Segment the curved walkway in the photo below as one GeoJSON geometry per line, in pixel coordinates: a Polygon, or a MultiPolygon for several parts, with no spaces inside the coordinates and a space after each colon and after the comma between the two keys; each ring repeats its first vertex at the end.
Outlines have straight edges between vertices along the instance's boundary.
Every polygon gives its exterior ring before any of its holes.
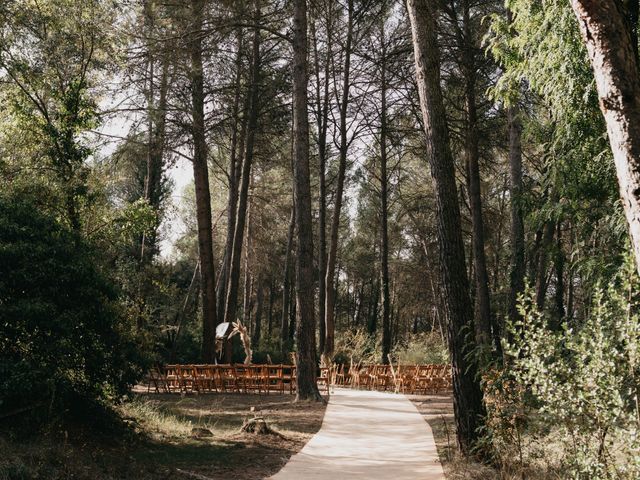
{"type": "Polygon", "coordinates": [[[388,480],[445,480],[438,457],[431,428],[414,406],[404,395],[347,389],[336,389],[330,398],[321,429],[298,454],[294,455],[281,471],[270,478],[274,480],[345,480],[349,479],[388,480]]]}

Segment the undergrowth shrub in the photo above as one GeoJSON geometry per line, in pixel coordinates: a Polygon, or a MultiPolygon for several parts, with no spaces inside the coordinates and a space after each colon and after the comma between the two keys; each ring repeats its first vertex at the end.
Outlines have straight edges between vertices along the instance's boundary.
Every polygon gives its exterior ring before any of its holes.
{"type": "Polygon", "coordinates": [[[392,357],[394,361],[403,364],[444,364],[448,363],[449,359],[448,351],[446,345],[438,333],[434,332],[425,332],[423,333],[413,334],[398,342],[392,349],[392,357]]]}
{"type": "Polygon", "coordinates": [[[41,211],[33,200],[19,196],[1,194],[0,199],[0,411],[6,415],[22,409],[40,413],[43,421],[68,412],[95,411],[90,405],[96,405],[124,394],[139,376],[141,358],[135,343],[135,327],[119,310],[116,289],[96,263],[98,253],[76,233],[41,211]]]}
{"type": "Polygon", "coordinates": [[[532,462],[534,453],[523,444],[524,437],[530,442],[547,443],[547,452],[555,451],[561,478],[580,480],[635,480],[640,478],[639,404],[640,380],[640,338],[639,291],[634,267],[630,264],[608,288],[596,290],[590,315],[585,319],[564,324],[561,329],[552,328],[552,322],[537,309],[531,292],[527,292],[520,305],[521,320],[510,327],[512,341],[505,344],[507,370],[491,372],[485,376],[486,401],[488,413],[487,432],[500,460],[504,462],[516,452],[523,465],[532,462]]]}
{"type": "Polygon", "coordinates": [[[333,362],[343,364],[349,364],[352,359],[355,364],[359,363],[361,364],[378,363],[381,359],[381,338],[377,338],[375,335],[371,335],[362,329],[355,330],[346,330],[336,337],[333,362]]]}
{"type": "MultiPolygon", "coordinates": [[[[410,334],[396,343],[391,349],[391,358],[394,363],[407,364],[443,364],[448,363],[448,351],[440,336],[434,332],[423,332],[425,333],[410,334]]],[[[336,339],[335,352],[333,358],[334,363],[349,364],[352,359],[354,363],[368,364],[381,362],[382,358],[381,336],[368,334],[364,329],[344,331],[336,339]]]]}

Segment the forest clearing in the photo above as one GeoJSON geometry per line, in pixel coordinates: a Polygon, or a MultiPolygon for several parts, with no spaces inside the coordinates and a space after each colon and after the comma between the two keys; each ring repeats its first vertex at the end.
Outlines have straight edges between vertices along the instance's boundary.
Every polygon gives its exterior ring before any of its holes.
{"type": "Polygon", "coordinates": [[[0,479],[209,479],[638,480],[640,474],[640,1],[636,0],[185,0],[0,0],[0,479]]]}

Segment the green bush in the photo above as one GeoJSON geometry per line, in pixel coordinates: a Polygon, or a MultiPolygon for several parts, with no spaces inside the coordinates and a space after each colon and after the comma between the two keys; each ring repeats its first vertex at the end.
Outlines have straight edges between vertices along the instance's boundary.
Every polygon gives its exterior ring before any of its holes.
{"type": "Polygon", "coordinates": [[[350,364],[351,361],[362,364],[379,363],[381,359],[381,338],[374,336],[361,329],[349,330],[343,332],[337,336],[335,346],[332,362],[342,364],[350,364]]]}
{"type": "MultiPolygon", "coordinates": [[[[517,398],[530,406],[520,411],[529,411],[538,425],[536,430],[544,435],[563,439],[559,464],[564,478],[580,480],[640,479],[640,442],[638,438],[640,419],[639,397],[640,389],[640,298],[634,270],[631,264],[608,289],[597,289],[590,315],[580,322],[565,323],[561,332],[551,327],[549,319],[536,309],[530,292],[523,300],[521,307],[522,320],[511,327],[513,342],[506,346],[511,384],[518,387],[509,389],[518,394],[509,396],[511,402],[517,398]]],[[[509,425],[517,431],[524,425],[516,420],[517,414],[510,414],[509,425]]],[[[497,427],[494,436],[501,434],[501,429],[497,427]]],[[[495,409],[489,408],[490,415],[495,414],[495,409]]]]}
{"type": "Polygon", "coordinates": [[[79,399],[94,401],[117,397],[127,391],[139,376],[141,359],[132,340],[135,336],[133,330],[118,312],[116,289],[99,269],[96,260],[101,255],[77,234],[41,211],[38,204],[24,195],[2,193],[0,197],[0,412],[10,412],[20,408],[44,405],[48,413],[59,413],[79,399]]]}
{"type": "Polygon", "coordinates": [[[425,332],[411,335],[396,344],[392,350],[392,360],[401,364],[448,364],[449,358],[447,347],[440,336],[435,332],[425,332]]]}

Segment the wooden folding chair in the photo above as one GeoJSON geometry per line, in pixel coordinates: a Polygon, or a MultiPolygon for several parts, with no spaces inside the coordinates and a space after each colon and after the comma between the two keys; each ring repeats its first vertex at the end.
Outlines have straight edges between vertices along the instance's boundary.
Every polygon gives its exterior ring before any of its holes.
{"type": "Polygon", "coordinates": [[[237,388],[238,392],[247,393],[247,367],[241,364],[239,365],[233,365],[236,381],[237,388]]]}
{"type": "Polygon", "coordinates": [[[330,382],[331,368],[329,367],[320,367],[320,374],[317,378],[317,384],[319,389],[323,385],[328,395],[329,391],[330,382]]]}
{"type": "Polygon", "coordinates": [[[418,365],[409,365],[407,366],[399,367],[399,374],[402,379],[403,389],[404,387],[404,393],[416,394],[416,382],[418,371],[418,365]]]}
{"type": "Polygon", "coordinates": [[[360,362],[354,365],[352,360],[348,373],[348,382],[351,388],[360,388],[360,370],[361,366],[360,362]]]}
{"type": "Polygon", "coordinates": [[[161,391],[165,393],[170,393],[169,386],[166,376],[161,368],[157,367],[152,367],[149,371],[147,376],[148,386],[147,393],[151,392],[151,386],[153,385],[155,393],[161,393],[161,391]]]}
{"type": "Polygon", "coordinates": [[[265,374],[265,367],[261,365],[246,365],[245,368],[245,392],[256,392],[261,395],[266,385],[265,374]]]}
{"type": "Polygon", "coordinates": [[[334,365],[334,370],[332,382],[333,385],[338,385],[340,386],[345,385],[346,381],[345,369],[345,365],[343,364],[339,364],[334,365]]]}
{"type": "Polygon", "coordinates": [[[394,389],[394,393],[400,393],[400,392],[404,393],[404,388],[403,379],[400,373],[400,364],[398,363],[397,369],[394,369],[391,359],[389,359],[390,363],[389,365],[391,373],[394,389]]]}
{"type": "Polygon", "coordinates": [[[288,388],[290,394],[292,394],[297,390],[296,373],[296,367],[293,365],[281,365],[281,370],[280,379],[283,393],[288,388]]]}
{"type": "Polygon", "coordinates": [[[181,387],[180,372],[180,365],[171,364],[165,366],[165,376],[167,383],[168,387],[171,392],[176,391],[180,391],[181,387]]]}
{"type": "Polygon", "coordinates": [[[216,384],[213,373],[212,365],[194,365],[194,375],[196,382],[197,387],[200,392],[208,392],[217,391],[216,384]]]}
{"type": "Polygon", "coordinates": [[[236,372],[234,366],[229,364],[221,364],[217,366],[218,379],[221,392],[239,392],[236,372]]]}
{"type": "Polygon", "coordinates": [[[374,367],[372,366],[364,366],[358,371],[357,378],[358,389],[359,388],[369,389],[371,384],[372,374],[374,367]]]}
{"type": "Polygon", "coordinates": [[[196,373],[196,369],[194,365],[183,365],[180,370],[180,374],[181,384],[182,388],[185,393],[189,391],[193,392],[195,391],[199,391],[199,387],[198,380],[196,373]]]}
{"type": "Polygon", "coordinates": [[[428,394],[432,390],[433,384],[433,365],[428,364],[426,365],[420,365],[418,368],[415,381],[415,389],[416,393],[428,394]]]}
{"type": "Polygon", "coordinates": [[[269,394],[270,391],[283,391],[282,376],[282,365],[277,365],[269,364],[264,366],[264,372],[263,372],[265,387],[266,394],[269,394]]]}

